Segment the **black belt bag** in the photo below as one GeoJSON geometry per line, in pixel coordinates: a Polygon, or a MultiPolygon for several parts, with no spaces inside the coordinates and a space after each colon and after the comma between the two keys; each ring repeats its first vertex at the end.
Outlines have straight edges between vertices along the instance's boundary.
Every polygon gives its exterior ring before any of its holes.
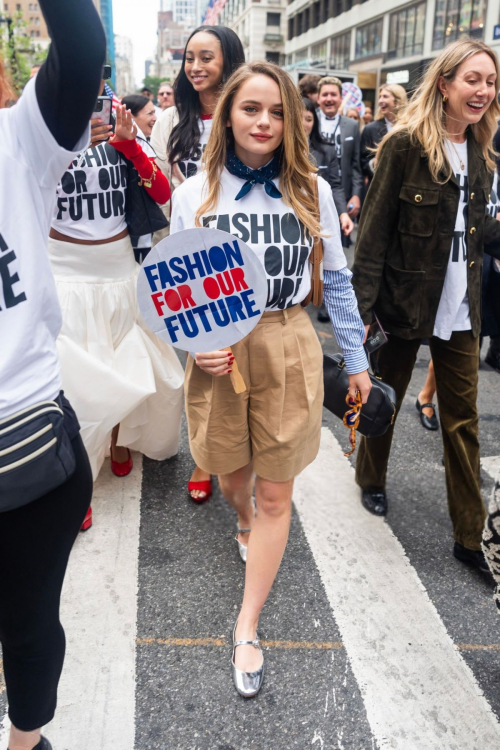
{"type": "Polygon", "coordinates": [[[75,471],[76,463],[74,452],[64,423],[65,419],[62,397],[60,395],[56,400],[40,402],[9,417],[0,421],[0,512],[16,509],[41,497],[67,481],[75,471]]]}
{"type": "MultiPolygon", "coordinates": [[[[383,436],[394,422],[396,413],[396,394],[393,388],[371,374],[369,374],[372,383],[372,387],[367,403],[362,406],[358,431],[362,435],[367,438],[383,436]]],[[[346,404],[346,397],[349,385],[348,375],[342,354],[324,355],[324,406],[342,420],[348,408],[346,404]]]]}

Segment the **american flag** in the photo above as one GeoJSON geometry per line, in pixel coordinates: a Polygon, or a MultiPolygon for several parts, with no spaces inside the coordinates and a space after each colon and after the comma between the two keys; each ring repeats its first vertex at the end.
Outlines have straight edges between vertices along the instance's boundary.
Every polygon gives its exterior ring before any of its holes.
{"type": "Polygon", "coordinates": [[[114,92],[111,88],[106,82],[104,85],[104,91],[105,95],[111,97],[112,99],[112,109],[114,115],[116,108],[117,105],[121,104],[121,102],[116,96],[114,92]]]}

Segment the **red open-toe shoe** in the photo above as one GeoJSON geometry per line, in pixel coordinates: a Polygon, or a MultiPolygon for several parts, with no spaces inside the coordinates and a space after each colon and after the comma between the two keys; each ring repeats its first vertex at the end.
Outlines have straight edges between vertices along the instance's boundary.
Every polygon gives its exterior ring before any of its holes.
{"type": "Polygon", "coordinates": [[[120,462],[116,461],[111,458],[111,467],[112,471],[116,476],[121,477],[127,476],[132,471],[133,465],[133,461],[130,450],[127,447],[128,454],[128,458],[125,462],[120,462]]]}
{"type": "Polygon", "coordinates": [[[209,480],[197,481],[188,481],[188,491],[190,498],[194,503],[198,504],[202,504],[208,501],[212,494],[213,490],[212,483],[211,477],[209,480]],[[206,494],[202,497],[193,497],[191,493],[194,490],[198,490],[206,494]]]}
{"type": "Polygon", "coordinates": [[[87,531],[92,525],[92,509],[93,508],[89,507],[84,520],[81,526],[80,530],[83,531],[87,531]]]}

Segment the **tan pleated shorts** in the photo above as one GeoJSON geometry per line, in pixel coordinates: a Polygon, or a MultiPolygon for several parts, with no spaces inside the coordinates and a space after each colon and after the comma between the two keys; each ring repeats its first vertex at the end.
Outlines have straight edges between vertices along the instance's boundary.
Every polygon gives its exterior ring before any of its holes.
{"type": "Polygon", "coordinates": [[[305,310],[299,305],[284,311],[265,313],[253,331],[232,349],[247,388],[243,394],[235,393],[229,376],[213,377],[202,371],[189,356],[185,381],[186,408],[191,452],[197,466],[213,474],[228,474],[253,462],[255,474],[265,479],[278,482],[291,480],[313,461],[319,449],[323,398],[323,354],[317,335],[305,310]]]}

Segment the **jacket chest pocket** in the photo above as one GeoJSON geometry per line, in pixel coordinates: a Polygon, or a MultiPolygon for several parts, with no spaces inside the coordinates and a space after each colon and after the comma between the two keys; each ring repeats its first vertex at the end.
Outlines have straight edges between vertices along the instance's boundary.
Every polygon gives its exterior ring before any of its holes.
{"type": "Polygon", "coordinates": [[[422,189],[412,186],[402,186],[399,196],[400,204],[398,227],[399,232],[420,237],[430,237],[433,233],[437,220],[440,191],[427,188],[422,189]]]}

